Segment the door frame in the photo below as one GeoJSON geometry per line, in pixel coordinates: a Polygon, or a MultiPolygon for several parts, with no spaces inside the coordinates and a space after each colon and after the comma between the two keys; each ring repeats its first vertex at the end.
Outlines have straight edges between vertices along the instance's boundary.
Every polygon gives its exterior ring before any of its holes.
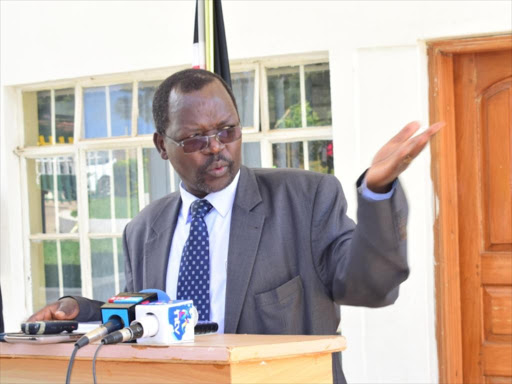
{"type": "Polygon", "coordinates": [[[457,185],[455,105],[454,92],[453,59],[455,54],[472,53],[508,49],[512,49],[512,34],[432,41],[427,42],[428,52],[429,90],[429,116],[431,122],[443,121],[447,124],[431,142],[431,176],[433,183],[435,197],[434,204],[435,213],[434,232],[435,281],[436,299],[436,332],[439,373],[439,383],[463,384],[463,368],[460,287],[457,185]]]}

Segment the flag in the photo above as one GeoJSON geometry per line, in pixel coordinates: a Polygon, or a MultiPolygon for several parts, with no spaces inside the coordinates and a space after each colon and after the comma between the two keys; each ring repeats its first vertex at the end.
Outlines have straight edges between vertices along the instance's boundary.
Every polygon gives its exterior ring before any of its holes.
{"type": "Polygon", "coordinates": [[[194,34],[194,50],[193,67],[207,70],[216,73],[225,80],[227,84],[231,87],[231,81],[229,61],[223,16],[221,0],[196,0],[196,4],[194,34]]]}

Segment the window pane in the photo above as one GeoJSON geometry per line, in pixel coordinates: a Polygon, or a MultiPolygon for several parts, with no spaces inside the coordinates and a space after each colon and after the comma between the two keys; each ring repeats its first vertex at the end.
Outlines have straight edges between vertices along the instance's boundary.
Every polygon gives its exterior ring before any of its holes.
{"type": "Polygon", "coordinates": [[[51,135],[51,91],[42,91],[37,93],[37,103],[38,121],[39,143],[43,145],[53,144],[53,139],[51,135]]]}
{"type": "Polygon", "coordinates": [[[234,73],[231,75],[232,83],[232,88],[237,104],[242,126],[245,127],[254,127],[254,83],[255,71],[248,71],[246,72],[234,73]]]}
{"type": "Polygon", "coordinates": [[[333,142],[330,140],[323,141],[312,141],[308,142],[309,162],[309,170],[316,171],[316,172],[332,174],[334,173],[333,158],[333,142]]]}
{"type": "Polygon", "coordinates": [[[152,103],[154,95],[158,86],[160,85],[161,81],[153,81],[149,82],[140,82],[138,92],[138,122],[138,134],[151,134],[155,132],[155,128],[152,113],[152,103]]]}
{"type": "Polygon", "coordinates": [[[305,75],[305,86],[307,106],[307,126],[324,126],[332,124],[331,113],[330,80],[329,63],[320,63],[322,64],[307,65],[304,67],[305,75]]]}
{"type": "Polygon", "coordinates": [[[247,142],[242,144],[242,162],[245,166],[250,167],[257,168],[261,167],[261,157],[260,142],[247,142]]]}
{"type": "Polygon", "coordinates": [[[79,250],[79,243],[76,241],[65,240],[67,241],[60,241],[63,273],[63,295],[82,295],[81,284],[81,270],[79,250]]]}
{"type": "Polygon", "coordinates": [[[87,170],[88,188],[89,210],[89,226],[90,232],[112,232],[111,195],[111,188],[112,168],[113,160],[109,151],[99,151],[97,152],[87,152],[87,170]]]}
{"type": "Polygon", "coordinates": [[[304,169],[304,165],[303,148],[302,142],[294,142],[292,143],[277,143],[272,145],[273,159],[273,168],[299,168],[304,169]]]}
{"type": "Polygon", "coordinates": [[[91,249],[91,259],[92,275],[93,295],[93,299],[98,300],[105,301],[116,293],[114,271],[113,242],[117,239],[90,239],[91,249]]]}
{"type": "Polygon", "coordinates": [[[293,67],[285,67],[270,69],[267,70],[267,78],[269,119],[270,129],[283,128],[295,128],[303,126],[301,117],[300,92],[300,77],[299,66],[293,67]]]}
{"type": "Polygon", "coordinates": [[[139,212],[138,189],[137,158],[135,149],[131,150],[117,150],[113,151],[114,186],[116,227],[114,231],[122,231],[127,223],[139,212]]]}
{"type": "Polygon", "coordinates": [[[138,195],[137,162],[136,149],[123,150],[88,152],[87,157],[88,190],[89,204],[89,220],[90,232],[100,233],[119,232],[123,230],[125,225],[139,212],[138,195]]]}
{"type": "Polygon", "coordinates": [[[83,104],[84,112],[84,116],[85,138],[94,138],[107,137],[107,122],[106,99],[105,87],[95,87],[93,88],[85,88],[83,93],[84,105],[83,104]]]}
{"type": "Polygon", "coordinates": [[[59,157],[57,160],[57,172],[58,216],[59,220],[58,224],[60,233],[73,233],[78,231],[78,209],[77,204],[76,181],[74,162],[71,157],[59,157]]]}
{"type": "Polygon", "coordinates": [[[57,258],[57,241],[44,241],[43,244],[44,275],[45,283],[44,285],[46,298],[46,303],[50,303],[57,300],[60,296],[59,279],[59,268],[57,258]]]}
{"type": "Polygon", "coordinates": [[[169,162],[162,159],[156,148],[147,149],[143,149],[144,173],[144,193],[145,191],[144,199],[146,205],[170,193],[171,192],[170,185],[170,179],[169,162]]]}
{"type": "Polygon", "coordinates": [[[56,142],[61,144],[66,143],[73,143],[74,119],[75,102],[74,89],[55,90],[55,106],[56,138],[57,138],[56,142]]]}
{"type": "Polygon", "coordinates": [[[127,136],[131,135],[131,122],[132,100],[132,84],[122,84],[120,85],[115,85],[108,87],[109,91],[110,101],[111,131],[111,136],[127,136]]]}
{"type": "Polygon", "coordinates": [[[117,293],[125,290],[126,283],[125,278],[125,268],[124,255],[122,243],[122,239],[118,237],[115,241],[117,242],[117,250],[118,262],[119,284],[119,289],[115,291],[117,293]]]}
{"type": "Polygon", "coordinates": [[[54,301],[64,295],[81,295],[81,272],[78,241],[70,240],[61,241],[51,240],[46,241],[31,241],[31,263],[34,307],[38,309],[45,305],[54,301]],[[60,264],[59,261],[59,251],[60,253],[60,264]]]}
{"type": "Polygon", "coordinates": [[[75,166],[74,161],[72,157],[57,157],[53,158],[27,159],[27,164],[28,190],[30,213],[30,223],[31,233],[69,233],[78,231],[78,221],[75,166]]]}

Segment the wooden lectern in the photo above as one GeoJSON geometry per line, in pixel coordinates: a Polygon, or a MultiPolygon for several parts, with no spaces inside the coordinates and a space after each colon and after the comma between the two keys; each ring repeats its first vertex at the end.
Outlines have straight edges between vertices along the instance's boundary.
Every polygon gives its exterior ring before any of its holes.
{"type": "MultiPolygon", "coordinates": [[[[194,343],[178,344],[171,346],[145,346],[134,344],[127,344],[103,346],[98,355],[96,369],[98,383],[259,383],[332,383],[332,353],[344,350],[346,346],[345,338],[340,336],[307,336],[215,334],[196,337],[194,343]]],[[[62,344],[40,345],[0,343],[0,383],[64,383],[69,360],[74,344],[62,344]]],[[[70,383],[92,383],[92,359],[98,345],[94,343],[79,350],[76,356],[70,383]]]]}

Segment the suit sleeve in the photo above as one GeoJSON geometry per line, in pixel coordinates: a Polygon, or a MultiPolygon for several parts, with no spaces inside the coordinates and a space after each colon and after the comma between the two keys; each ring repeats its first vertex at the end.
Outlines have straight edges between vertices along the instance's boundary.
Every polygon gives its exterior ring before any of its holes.
{"type": "Polygon", "coordinates": [[[398,296],[399,284],[408,278],[407,251],[405,229],[407,218],[407,203],[401,185],[397,183],[395,191],[390,199],[379,201],[369,201],[358,194],[357,226],[346,214],[347,204],[341,185],[336,178],[325,176],[317,186],[312,216],[312,252],[317,272],[335,302],[341,305],[351,305],[373,307],[381,307],[394,303],[398,296]]]}

